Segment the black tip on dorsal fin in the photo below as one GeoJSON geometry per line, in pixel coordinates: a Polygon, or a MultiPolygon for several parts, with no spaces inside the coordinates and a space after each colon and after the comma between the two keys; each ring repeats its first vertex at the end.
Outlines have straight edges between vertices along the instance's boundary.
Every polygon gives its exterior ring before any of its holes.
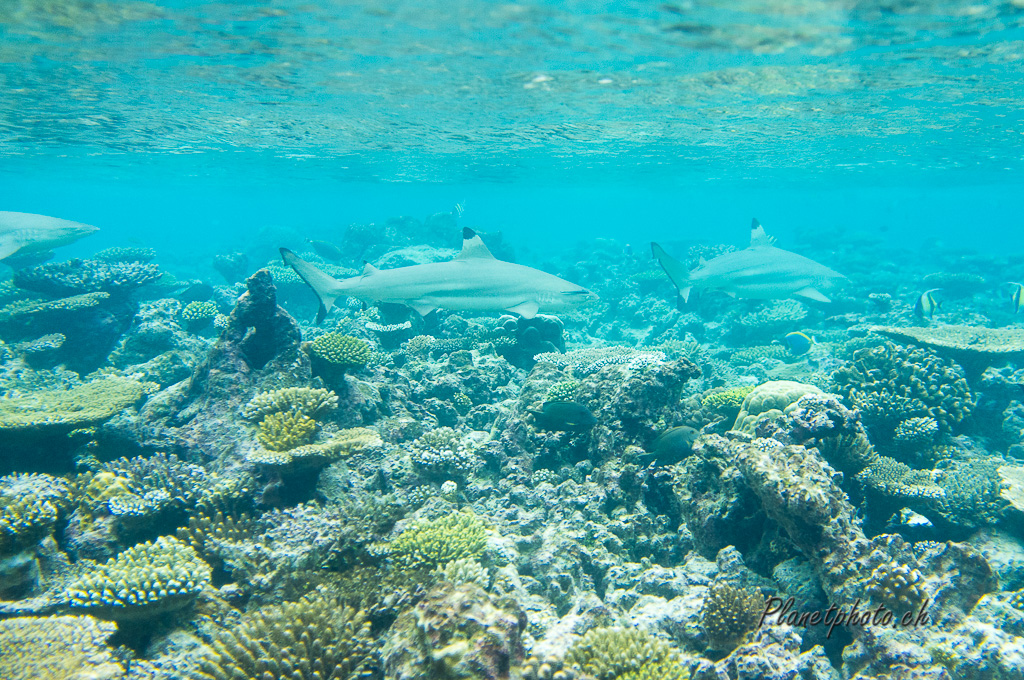
{"type": "Polygon", "coordinates": [[[759,221],[755,218],[753,218],[752,221],[751,228],[752,230],[756,230],[760,225],[759,221]]]}
{"type": "Polygon", "coordinates": [[[474,238],[476,235],[474,231],[471,228],[465,227],[463,229],[463,239],[468,240],[474,238]]]}

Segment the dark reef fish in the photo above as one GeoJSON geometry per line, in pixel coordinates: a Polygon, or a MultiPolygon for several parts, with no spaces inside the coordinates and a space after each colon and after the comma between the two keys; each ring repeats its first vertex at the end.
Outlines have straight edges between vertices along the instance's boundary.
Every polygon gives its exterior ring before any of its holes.
{"type": "Polygon", "coordinates": [[[914,313],[920,320],[926,318],[933,319],[936,309],[941,308],[941,301],[936,301],[932,294],[943,289],[937,288],[926,291],[920,295],[915,304],[914,313]]]}
{"type": "Polygon", "coordinates": [[[847,277],[804,256],[774,247],[772,240],[755,218],[752,224],[750,246],[743,250],[724,254],[702,263],[691,272],[685,264],[671,257],[656,243],[652,243],[653,256],[658,260],[668,276],[676,286],[683,301],[687,301],[692,288],[715,290],[721,290],[734,297],[756,299],[782,299],[798,296],[821,302],[831,301],[820,289],[832,287],[847,277]]]}
{"type": "Polygon", "coordinates": [[[693,444],[701,433],[695,428],[683,425],[669,428],[660,434],[651,445],[650,450],[638,458],[645,464],[655,462],[659,465],[670,465],[681,461],[691,455],[693,444]]]}
{"type": "Polygon", "coordinates": [[[17,253],[22,254],[45,251],[60,246],[69,244],[98,231],[97,227],[77,222],[35,214],[0,211],[0,261],[17,253]]]}
{"type": "Polygon", "coordinates": [[[795,355],[800,355],[808,352],[815,342],[814,338],[809,336],[804,333],[798,331],[794,331],[784,336],[784,342],[791,353],[795,355]]]}
{"type": "Polygon", "coordinates": [[[1011,294],[1011,298],[1013,305],[1014,313],[1017,314],[1021,305],[1022,298],[1022,294],[1024,294],[1024,285],[1015,282],[1010,284],[1014,287],[1011,294]]]}
{"type": "Polygon", "coordinates": [[[597,424],[597,420],[591,412],[584,406],[576,402],[564,401],[548,401],[543,404],[540,411],[529,410],[534,415],[535,425],[540,429],[555,431],[582,432],[591,429],[597,424]]]}
{"type": "Polygon", "coordinates": [[[540,270],[495,259],[479,237],[470,229],[464,228],[462,251],[453,260],[380,270],[367,263],[362,275],[342,280],[334,279],[285,248],[281,249],[282,259],[316,292],[321,304],[316,320],[322,321],[338,297],[348,296],[370,303],[394,303],[408,305],[420,314],[425,315],[437,308],[464,311],[509,311],[531,319],[540,311],[556,311],[570,309],[598,297],[586,289],[540,270]]]}
{"type": "Polygon", "coordinates": [[[306,240],[317,254],[324,259],[336,262],[341,260],[343,256],[342,250],[337,246],[327,241],[306,238],[306,240]]]}

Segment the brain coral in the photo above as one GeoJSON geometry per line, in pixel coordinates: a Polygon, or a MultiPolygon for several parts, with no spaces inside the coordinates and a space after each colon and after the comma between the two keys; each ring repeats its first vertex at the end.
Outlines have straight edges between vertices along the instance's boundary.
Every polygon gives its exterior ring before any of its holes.
{"type": "Polygon", "coordinates": [[[191,603],[211,578],[211,569],[198,555],[194,549],[176,538],[162,536],[155,541],[140,544],[126,550],[72,583],[67,590],[67,601],[72,608],[89,610],[102,618],[118,620],[144,619],[181,608],[191,603]]]}
{"type": "Polygon", "coordinates": [[[772,381],[758,386],[749,393],[744,400],[734,425],[733,429],[752,434],[757,423],[761,418],[777,415],[788,414],[800,397],[811,394],[818,395],[823,394],[821,390],[814,386],[792,381],[772,381]]]}
{"type": "Polygon", "coordinates": [[[865,348],[855,351],[851,364],[835,371],[831,376],[833,391],[842,395],[849,406],[860,411],[866,424],[873,434],[887,440],[892,438],[899,423],[908,419],[931,417],[938,423],[940,431],[947,432],[972,412],[977,400],[967,384],[963,369],[958,365],[927,350],[886,342],[878,346],[865,348]]]}

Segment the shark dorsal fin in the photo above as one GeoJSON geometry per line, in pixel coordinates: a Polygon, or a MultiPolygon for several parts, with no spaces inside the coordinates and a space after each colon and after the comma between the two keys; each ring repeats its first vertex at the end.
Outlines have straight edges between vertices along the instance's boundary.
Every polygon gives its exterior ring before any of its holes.
{"type": "Polygon", "coordinates": [[[769,246],[775,243],[775,238],[767,235],[763,227],[756,218],[752,220],[751,231],[751,240],[750,245],[751,247],[760,246],[769,246]]]}
{"type": "Polygon", "coordinates": [[[463,243],[461,252],[455,259],[459,260],[476,259],[495,259],[482,240],[471,228],[463,228],[463,243]]]}
{"type": "Polygon", "coordinates": [[[364,261],[364,268],[362,274],[364,276],[370,275],[378,272],[378,269],[368,262],[364,261]]]}

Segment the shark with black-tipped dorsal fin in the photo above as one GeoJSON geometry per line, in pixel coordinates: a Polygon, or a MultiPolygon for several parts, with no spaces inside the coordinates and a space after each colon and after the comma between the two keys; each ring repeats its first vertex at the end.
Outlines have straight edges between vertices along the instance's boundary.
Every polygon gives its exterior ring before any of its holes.
{"type": "Polygon", "coordinates": [[[438,308],[460,311],[508,311],[531,319],[539,312],[553,312],[572,308],[598,297],[586,289],[540,270],[496,259],[473,230],[464,228],[462,251],[451,261],[415,265],[382,270],[366,263],[362,275],[341,280],[331,277],[285,248],[279,249],[283,259],[313,290],[321,302],[316,321],[321,322],[339,297],[352,297],[368,303],[395,303],[409,306],[423,316],[438,308]]]}
{"type": "Polygon", "coordinates": [[[17,254],[22,255],[46,251],[56,247],[72,243],[83,237],[98,231],[97,227],[68,220],[28,213],[0,211],[0,261],[17,254]]]}
{"type": "Polygon", "coordinates": [[[752,223],[750,247],[742,250],[725,254],[704,262],[690,272],[682,262],[671,257],[656,243],[652,243],[653,256],[658,260],[668,276],[676,286],[683,301],[687,301],[692,289],[721,290],[734,297],[754,299],[781,299],[800,297],[821,302],[831,302],[821,289],[828,289],[847,279],[843,275],[804,256],[775,247],[773,238],[768,236],[755,218],[752,223]]]}

